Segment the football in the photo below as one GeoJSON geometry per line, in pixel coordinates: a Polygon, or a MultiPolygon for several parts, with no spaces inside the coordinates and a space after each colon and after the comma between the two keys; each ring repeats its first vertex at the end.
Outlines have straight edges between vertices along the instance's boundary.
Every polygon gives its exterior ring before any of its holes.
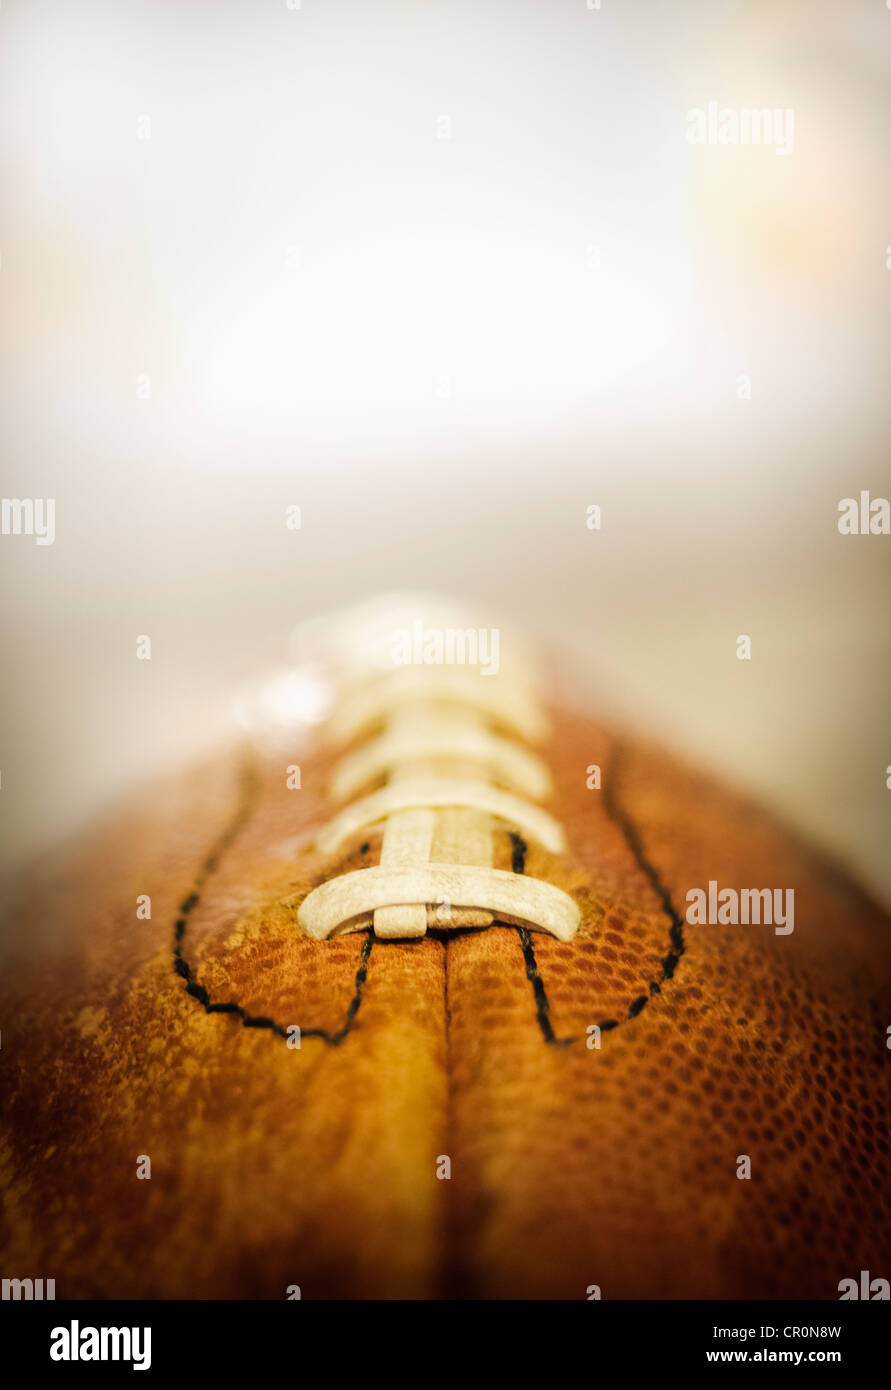
{"type": "Polygon", "coordinates": [[[888,1296],[891,1185],[888,1180],[891,1089],[891,939],[888,916],[832,864],[750,801],[633,733],[602,727],[586,685],[506,631],[458,625],[439,610],[415,616],[376,610],[316,624],[310,657],[242,703],[238,737],[141,792],[23,876],[9,900],[2,996],[2,1275],[54,1278],[56,1298],[675,1299],[839,1299],[888,1296]]]}

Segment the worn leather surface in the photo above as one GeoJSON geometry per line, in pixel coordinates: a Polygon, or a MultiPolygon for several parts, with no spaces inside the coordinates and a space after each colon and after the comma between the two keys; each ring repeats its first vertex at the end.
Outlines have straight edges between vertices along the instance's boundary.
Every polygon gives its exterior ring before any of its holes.
{"type": "Polygon", "coordinates": [[[295,910],[305,892],[334,873],[376,862],[381,832],[357,837],[334,863],[310,849],[311,833],[332,811],[324,790],[331,759],[322,750],[302,759],[302,791],[286,790],[286,758],[233,749],[154,788],[30,871],[10,900],[0,1001],[2,1110],[0,1260],[3,1277],[55,1277],[57,1297],[281,1297],[296,1283],[305,1298],[584,1297],[595,1283],[605,1298],[717,1297],[836,1298],[838,1281],[864,1270],[889,1277],[891,1217],[889,1170],[891,943],[888,918],[834,868],[749,803],[643,743],[616,740],[561,700],[544,754],[557,782],[550,808],[566,828],[571,852],[558,860],[498,832],[495,863],[557,882],[583,906],[582,930],[569,945],[505,926],[373,944],[367,932],[315,943],[298,932],[295,910]],[[795,933],[783,938],[766,926],[685,926],[685,892],[712,879],[722,886],[795,889],[795,933]],[[596,761],[603,769],[602,790],[587,790],[585,768],[596,761]],[[152,920],[137,920],[136,897],[151,895],[152,920]],[[740,1154],[751,1156],[752,1180],[736,1178],[740,1154]],[[151,1180],[137,1179],[138,1156],[151,1157],[151,1180]],[[305,1030],[300,1049],[287,1047],[289,1025],[305,1030]],[[602,1025],[599,1049],[585,1045],[590,1024],[602,1025]]]}

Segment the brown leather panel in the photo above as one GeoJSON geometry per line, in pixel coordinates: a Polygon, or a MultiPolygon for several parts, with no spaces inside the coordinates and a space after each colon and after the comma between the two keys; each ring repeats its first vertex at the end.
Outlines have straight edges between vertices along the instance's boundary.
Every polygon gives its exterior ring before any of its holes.
{"type": "Polygon", "coordinates": [[[577,719],[560,722],[558,799],[574,853],[590,872],[586,917],[577,939],[565,946],[535,936],[534,951],[557,1039],[583,1034],[587,1024],[617,1017],[596,1051],[582,1042],[549,1046],[536,1026],[518,934],[504,928],[449,944],[454,1175],[449,1195],[465,1254],[468,1288],[478,1296],[585,1298],[588,1285],[599,1284],[603,1297],[837,1297],[837,1282],[850,1271],[886,1267],[891,1227],[891,1185],[888,1180],[889,1055],[883,1041],[889,1010],[889,922],[857,891],[759,812],[651,749],[587,756],[599,735],[577,719]],[[686,890],[717,878],[721,887],[780,886],[796,889],[795,932],[779,938],[769,926],[683,926],[684,950],[675,968],[632,1019],[624,1007],[644,976],[659,980],[658,957],[670,948],[671,919],[640,857],[653,865],[677,913],[684,915],[686,890]],[[580,791],[589,761],[603,763],[603,791],[580,791]],[[752,1181],[736,1177],[737,1155],[752,1158],[752,1181]]]}
{"type": "MultiPolygon", "coordinates": [[[[298,1051],[272,1032],[244,1027],[236,1016],[207,1012],[173,971],[173,925],[209,850],[239,810],[229,769],[226,801],[186,796],[154,822],[140,811],[70,853],[52,894],[25,894],[15,917],[15,941],[26,959],[5,975],[3,990],[3,1217],[0,1233],[4,1274],[36,1267],[56,1279],[57,1296],[284,1297],[287,1285],[299,1283],[305,1296],[418,1297],[434,1290],[438,1253],[436,1155],[440,1150],[446,1103],[442,947],[434,940],[380,947],[370,955],[355,1031],[337,1048],[309,1036],[298,1051]],[[36,960],[27,953],[31,929],[64,910],[66,927],[36,960]],[[152,891],[152,922],[135,920],[136,893],[152,891]],[[151,1156],[151,1181],[136,1178],[137,1155],[151,1156]]],[[[304,856],[304,872],[279,857],[283,833],[299,819],[299,793],[285,804],[271,788],[284,779],[269,768],[239,837],[224,848],[189,917],[182,952],[213,1000],[233,1000],[283,1023],[337,1030],[353,996],[365,935],[310,944],[275,893],[306,892],[312,856],[304,856]]],[[[213,768],[188,779],[218,793],[220,780],[213,768]]]]}

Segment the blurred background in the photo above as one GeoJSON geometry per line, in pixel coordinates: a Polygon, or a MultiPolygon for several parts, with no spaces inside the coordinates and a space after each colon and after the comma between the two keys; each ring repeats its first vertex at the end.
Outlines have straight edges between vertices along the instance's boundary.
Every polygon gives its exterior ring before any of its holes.
{"type": "Polygon", "coordinates": [[[890,537],[838,534],[841,498],[891,495],[889,400],[891,189],[887,177],[891,12],[880,0],[675,0],[485,0],[219,0],[5,1],[0,12],[0,304],[3,497],[56,498],[56,543],[0,535],[2,862],[7,869],[74,828],[128,786],[197,753],[232,723],[234,692],[287,658],[289,629],[302,618],[385,589],[431,588],[491,604],[571,651],[602,716],[671,745],[753,793],[843,860],[876,893],[891,901],[891,807],[890,537]],[[795,150],[687,144],[687,111],[709,105],[793,109],[795,150]],[[736,660],[739,633],[752,636],[752,661],[736,660]],[[152,636],[152,661],[136,661],[139,635],[152,636]],[[591,504],[603,511],[600,531],[585,526],[591,504]],[[301,530],[285,526],[291,506],[301,507],[301,530]]]}

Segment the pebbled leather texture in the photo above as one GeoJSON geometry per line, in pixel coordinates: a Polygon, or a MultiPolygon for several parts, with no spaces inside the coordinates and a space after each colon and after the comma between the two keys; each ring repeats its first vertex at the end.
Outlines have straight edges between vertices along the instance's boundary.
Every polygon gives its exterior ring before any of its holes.
{"type": "Polygon", "coordinates": [[[57,1297],[282,1297],[296,1283],[305,1298],[584,1298],[595,1283],[605,1298],[837,1298],[837,1282],[864,1269],[887,1276],[891,1229],[888,1120],[891,1113],[891,936],[888,916],[827,862],[750,803],[649,745],[613,738],[558,694],[550,709],[555,734],[539,749],[556,783],[548,808],[566,829],[568,853],[553,856],[502,826],[495,835],[494,866],[532,874],[569,892],[582,908],[582,926],[571,943],[503,924],[400,941],[374,940],[367,931],[313,942],[296,925],[301,898],[332,875],[377,863],[381,830],[355,835],[335,858],[322,858],[310,841],[337,808],[325,795],[333,758],[321,746],[302,760],[302,791],[287,790],[284,758],[233,749],[156,787],[35,868],[12,901],[0,1001],[2,1107],[0,1273],[56,1278],[57,1297]],[[685,892],[712,879],[724,886],[795,889],[795,933],[778,937],[769,926],[686,926],[685,892]],[[151,921],[136,919],[136,897],[151,894],[151,921]],[[601,765],[602,789],[587,790],[586,766],[601,765]],[[751,1156],[752,1180],[736,1177],[741,1154],[751,1156]],[[138,1156],[151,1157],[151,1180],[137,1178],[138,1156]],[[292,1024],[304,1030],[299,1050],[286,1042],[292,1024]],[[600,1026],[600,1048],[587,1046],[591,1024],[600,1026]]]}

